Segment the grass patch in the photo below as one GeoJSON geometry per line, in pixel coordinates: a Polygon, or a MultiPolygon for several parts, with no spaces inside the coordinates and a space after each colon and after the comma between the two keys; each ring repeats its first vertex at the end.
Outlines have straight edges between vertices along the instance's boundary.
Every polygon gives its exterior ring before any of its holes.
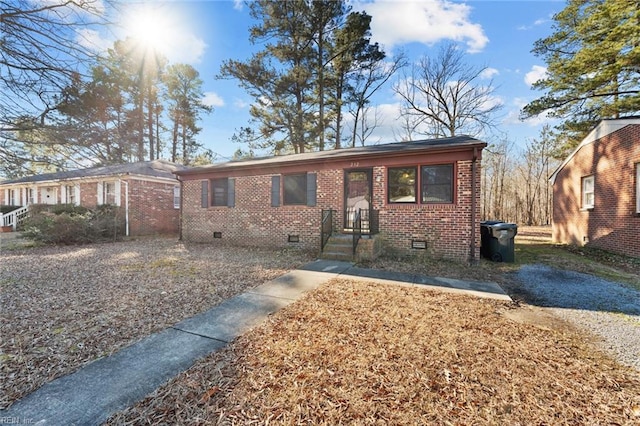
{"type": "Polygon", "coordinates": [[[640,374],[617,364],[594,349],[570,329],[560,331],[510,319],[515,308],[509,303],[429,291],[424,289],[366,283],[339,279],[324,285],[301,300],[270,317],[265,323],[240,337],[227,348],[204,359],[135,406],[112,417],[107,424],[506,424],[631,424],[640,420],[640,374]]]}

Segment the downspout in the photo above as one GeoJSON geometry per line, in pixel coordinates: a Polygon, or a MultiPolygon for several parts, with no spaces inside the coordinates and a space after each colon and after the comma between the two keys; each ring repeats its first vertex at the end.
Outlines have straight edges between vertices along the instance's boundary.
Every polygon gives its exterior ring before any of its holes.
{"type": "Polygon", "coordinates": [[[477,147],[474,147],[473,151],[472,170],[471,192],[472,194],[471,203],[472,207],[471,216],[471,236],[470,253],[470,257],[471,263],[475,263],[476,249],[475,243],[476,233],[476,175],[478,154],[477,147]]]}
{"type": "Polygon", "coordinates": [[[126,229],[125,233],[127,237],[128,237],[130,233],[129,226],[129,189],[128,180],[124,180],[124,182],[121,178],[121,183],[123,182],[125,185],[125,225],[126,229]]]}
{"type": "Polygon", "coordinates": [[[184,201],[183,182],[180,175],[176,175],[177,180],[180,182],[180,197],[179,222],[178,224],[179,228],[179,241],[182,241],[183,237],[183,205],[184,201]]]}

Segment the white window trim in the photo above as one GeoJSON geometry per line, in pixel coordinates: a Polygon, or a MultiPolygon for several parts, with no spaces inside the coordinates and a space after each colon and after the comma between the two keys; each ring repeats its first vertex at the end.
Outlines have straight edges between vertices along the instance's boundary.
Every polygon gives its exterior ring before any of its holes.
{"type": "Polygon", "coordinates": [[[101,205],[105,204],[105,192],[104,194],[106,184],[113,184],[115,193],[115,205],[120,207],[121,203],[121,180],[116,180],[114,181],[104,181],[98,182],[97,187],[97,204],[101,205]]]}
{"type": "Polygon", "coordinates": [[[589,175],[591,176],[586,176],[581,179],[581,205],[583,210],[590,209],[594,209],[595,199],[595,182],[594,175],[589,175]],[[593,199],[592,203],[586,203],[587,194],[592,194],[592,199],[593,199]],[[591,191],[587,192],[585,183],[589,181],[591,182],[591,191]]]}
{"type": "Polygon", "coordinates": [[[104,203],[103,194],[103,182],[98,182],[97,185],[97,199],[96,203],[97,205],[101,205],[104,203]]]}
{"type": "Polygon", "coordinates": [[[180,190],[180,186],[174,186],[173,191],[173,205],[174,209],[180,209],[180,195],[181,197],[180,190]]]}

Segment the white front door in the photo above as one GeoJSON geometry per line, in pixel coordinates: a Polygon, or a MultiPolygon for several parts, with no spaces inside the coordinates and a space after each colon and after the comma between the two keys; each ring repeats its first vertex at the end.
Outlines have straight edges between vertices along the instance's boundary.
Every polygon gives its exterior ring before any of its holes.
{"type": "Polygon", "coordinates": [[[59,187],[55,186],[56,187],[42,187],[40,190],[40,197],[41,203],[46,204],[52,205],[58,203],[58,191],[59,187]]]}

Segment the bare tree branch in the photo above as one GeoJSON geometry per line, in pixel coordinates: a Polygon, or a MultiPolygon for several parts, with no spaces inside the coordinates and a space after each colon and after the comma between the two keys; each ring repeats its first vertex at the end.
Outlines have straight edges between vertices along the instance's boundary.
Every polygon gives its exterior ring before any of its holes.
{"type": "Polygon", "coordinates": [[[425,57],[394,85],[394,91],[402,98],[404,105],[401,114],[416,117],[420,122],[423,134],[433,137],[449,137],[464,133],[475,137],[484,130],[495,126],[496,114],[503,106],[493,96],[494,89],[492,80],[482,82],[482,76],[486,68],[476,68],[465,63],[463,51],[457,50],[455,44],[446,44],[435,59],[425,57]]]}

